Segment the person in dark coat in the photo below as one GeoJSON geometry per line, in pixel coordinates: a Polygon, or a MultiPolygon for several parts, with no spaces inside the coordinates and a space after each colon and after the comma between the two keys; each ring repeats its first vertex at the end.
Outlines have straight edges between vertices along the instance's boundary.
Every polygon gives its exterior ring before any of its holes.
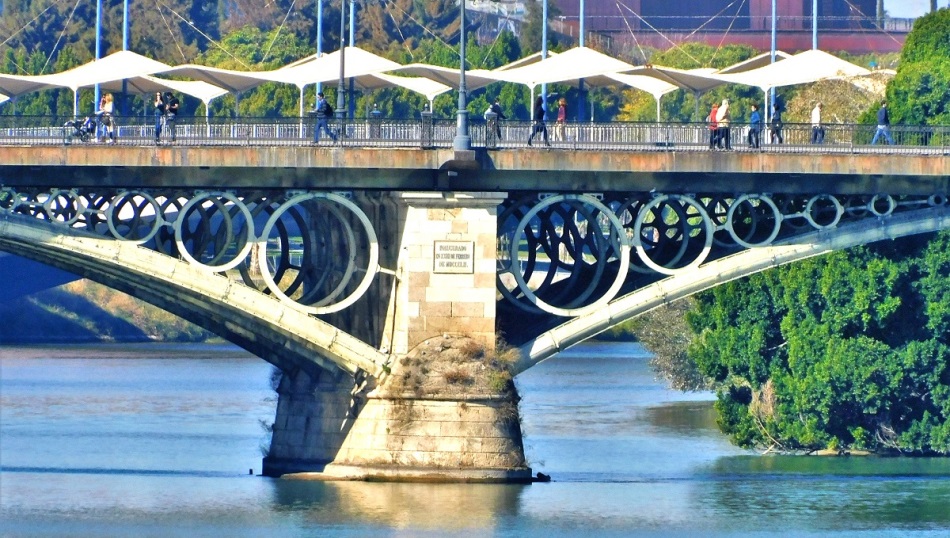
{"type": "Polygon", "coordinates": [[[889,128],[890,122],[886,102],[882,102],[877,114],[877,129],[871,143],[872,145],[876,144],[880,136],[883,134],[888,144],[894,145],[894,142],[891,136],[889,128]]]}
{"type": "Polygon", "coordinates": [[[502,138],[502,133],[499,121],[502,120],[507,119],[507,116],[504,114],[500,104],[500,99],[496,97],[494,101],[490,107],[490,111],[496,115],[496,134],[498,139],[501,140],[502,138]]]}
{"type": "Polygon", "coordinates": [[[543,135],[543,139],[546,146],[550,146],[544,117],[545,113],[543,99],[540,95],[535,100],[533,116],[534,124],[533,126],[527,142],[528,146],[532,146],[532,140],[536,133],[540,133],[543,135]]]}
{"type": "Polygon", "coordinates": [[[170,91],[165,93],[165,104],[166,126],[169,130],[172,142],[176,142],[176,121],[180,103],[177,97],[170,91]]]}
{"type": "Polygon", "coordinates": [[[762,130],[762,118],[757,105],[753,104],[751,107],[750,121],[748,137],[748,143],[749,147],[756,149],[760,147],[760,134],[762,130]]]}
{"type": "Polygon", "coordinates": [[[771,144],[782,144],[784,141],[782,131],[782,113],[781,108],[777,103],[773,105],[770,122],[771,144]]]}
{"type": "Polygon", "coordinates": [[[162,125],[165,114],[166,106],[163,96],[161,92],[157,92],[155,95],[154,104],[155,130],[155,143],[159,144],[162,130],[162,125]]]}

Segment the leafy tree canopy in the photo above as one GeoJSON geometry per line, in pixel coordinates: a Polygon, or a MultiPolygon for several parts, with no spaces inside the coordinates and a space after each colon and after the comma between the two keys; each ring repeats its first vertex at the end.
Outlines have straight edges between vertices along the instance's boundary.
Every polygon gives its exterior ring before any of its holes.
{"type": "Polygon", "coordinates": [[[887,96],[892,122],[913,125],[931,125],[944,124],[950,121],[950,111],[947,104],[950,100],[950,29],[950,10],[942,9],[930,13],[916,20],[913,28],[906,38],[896,76],[888,86],[887,96]]]}
{"type": "Polygon", "coordinates": [[[950,233],[944,233],[929,242],[930,236],[883,243],[804,261],[725,285],[697,297],[697,309],[687,319],[698,335],[688,352],[703,373],[719,383],[717,407],[722,428],[739,445],[795,450],[844,449],[892,450],[919,454],[950,454],[950,349],[947,329],[950,325],[950,233]]]}

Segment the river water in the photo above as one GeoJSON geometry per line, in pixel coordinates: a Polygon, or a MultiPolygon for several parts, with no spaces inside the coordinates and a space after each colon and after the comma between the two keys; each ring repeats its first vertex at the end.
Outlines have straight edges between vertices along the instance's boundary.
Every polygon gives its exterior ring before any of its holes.
{"type": "Polygon", "coordinates": [[[950,461],[939,459],[834,458],[763,456],[735,448],[716,430],[711,395],[671,392],[653,379],[644,350],[636,345],[595,343],[578,346],[518,377],[526,452],[533,469],[552,475],[554,482],[524,486],[301,482],[260,477],[261,448],[269,439],[260,423],[273,420],[275,400],[269,382],[271,366],[232,347],[200,345],[106,345],[41,348],[0,347],[0,537],[134,537],[202,536],[219,537],[397,536],[813,536],[950,536],[950,461]]]}

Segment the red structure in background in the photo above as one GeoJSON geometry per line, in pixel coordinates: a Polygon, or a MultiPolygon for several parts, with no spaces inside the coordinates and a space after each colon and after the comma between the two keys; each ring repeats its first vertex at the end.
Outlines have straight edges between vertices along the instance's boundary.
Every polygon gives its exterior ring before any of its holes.
{"type": "MultiPolygon", "coordinates": [[[[701,42],[713,45],[740,43],[764,50],[771,48],[772,0],[748,0],[744,2],[733,2],[729,0],[585,0],[585,30],[595,35],[594,40],[605,39],[611,42],[611,46],[641,46],[665,49],[676,43],[701,42]]],[[[818,45],[822,50],[840,50],[856,53],[899,51],[914,20],[877,17],[877,0],[818,0],[818,45]]],[[[812,48],[812,0],[776,0],[777,49],[792,53],[812,48]]],[[[559,20],[554,21],[554,30],[573,35],[578,32],[579,0],[552,0],[560,12],[559,20]]]]}

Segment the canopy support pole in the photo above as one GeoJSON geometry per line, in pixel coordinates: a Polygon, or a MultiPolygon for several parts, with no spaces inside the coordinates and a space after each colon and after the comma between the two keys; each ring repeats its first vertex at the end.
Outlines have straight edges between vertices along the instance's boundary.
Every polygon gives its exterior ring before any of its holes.
{"type": "Polygon", "coordinates": [[[304,111],[305,105],[304,101],[305,97],[305,85],[300,85],[299,90],[299,138],[305,138],[304,117],[304,111]]]}
{"type": "Polygon", "coordinates": [[[211,136],[210,121],[210,100],[206,100],[208,101],[204,101],[205,109],[206,131],[206,137],[210,140],[211,136]]]}
{"type": "Polygon", "coordinates": [[[529,116],[532,121],[535,120],[534,115],[535,88],[533,84],[530,88],[529,116]]]}

